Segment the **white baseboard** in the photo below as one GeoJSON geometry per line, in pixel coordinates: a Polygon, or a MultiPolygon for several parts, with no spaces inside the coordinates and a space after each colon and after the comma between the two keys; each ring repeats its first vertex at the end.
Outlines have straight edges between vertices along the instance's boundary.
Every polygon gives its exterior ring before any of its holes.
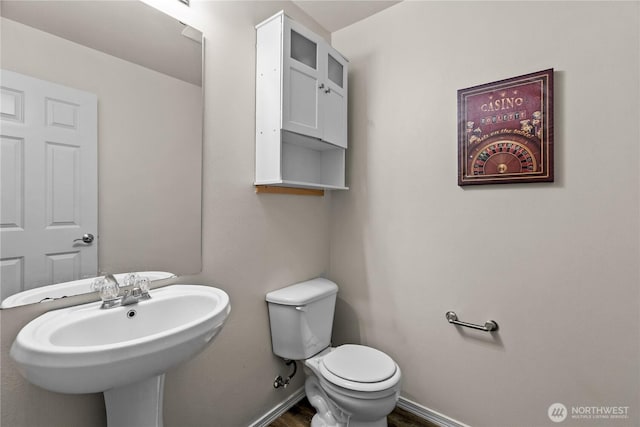
{"type": "MultiPolygon", "coordinates": [[[[401,396],[398,401],[397,406],[417,416],[441,427],[471,427],[461,422],[457,421],[438,412],[432,410],[401,396]]],[[[248,426],[250,427],[266,427],[287,411],[306,396],[304,387],[301,387],[284,401],[277,405],[257,420],[248,426]]]]}
{"type": "Polygon", "coordinates": [[[304,387],[302,387],[292,394],[285,400],[273,408],[268,412],[253,423],[248,426],[251,427],[266,427],[287,411],[306,396],[304,387]]]}
{"type": "Polygon", "coordinates": [[[397,406],[417,416],[441,427],[469,427],[469,426],[444,415],[438,412],[434,411],[408,399],[401,396],[398,401],[397,406]]]}

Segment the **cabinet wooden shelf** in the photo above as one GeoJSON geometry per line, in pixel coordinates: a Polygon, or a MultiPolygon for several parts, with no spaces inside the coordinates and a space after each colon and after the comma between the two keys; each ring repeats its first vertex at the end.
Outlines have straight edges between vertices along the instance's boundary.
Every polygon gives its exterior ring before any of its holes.
{"type": "Polygon", "coordinates": [[[256,63],[256,175],[255,184],[316,189],[349,189],[345,185],[345,152],[347,148],[347,83],[348,61],[320,37],[280,12],[257,26],[256,63]]]}

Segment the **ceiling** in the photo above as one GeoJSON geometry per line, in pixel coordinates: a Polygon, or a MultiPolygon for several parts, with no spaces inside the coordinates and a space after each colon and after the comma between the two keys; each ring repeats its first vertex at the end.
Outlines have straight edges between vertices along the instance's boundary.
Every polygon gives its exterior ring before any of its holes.
{"type": "MultiPolygon", "coordinates": [[[[5,17],[87,46],[195,84],[201,85],[201,46],[181,35],[186,25],[141,2],[135,1],[46,1],[2,0],[1,15],[5,17]]],[[[329,32],[334,32],[381,11],[399,2],[400,0],[294,0],[292,1],[329,32]]]]}
{"type": "MultiPolygon", "coordinates": [[[[63,38],[183,80],[198,85],[202,83],[202,46],[191,38],[182,34],[186,26],[175,19],[140,1],[96,1],[2,0],[1,16],[13,20],[63,38]]],[[[195,39],[202,36],[196,31],[195,39]]],[[[194,30],[187,26],[188,31],[194,30]]]]}
{"type": "Polygon", "coordinates": [[[331,33],[364,19],[400,2],[401,0],[388,1],[378,0],[353,0],[347,1],[325,0],[293,0],[294,3],[309,15],[324,28],[331,33]]]}

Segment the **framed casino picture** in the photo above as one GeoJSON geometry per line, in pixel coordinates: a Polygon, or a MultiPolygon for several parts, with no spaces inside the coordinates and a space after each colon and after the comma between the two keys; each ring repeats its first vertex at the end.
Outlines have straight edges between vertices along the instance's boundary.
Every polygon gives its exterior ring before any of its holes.
{"type": "Polygon", "coordinates": [[[464,89],[458,90],[458,185],[540,182],[554,182],[553,143],[553,69],[546,70],[464,89]]]}

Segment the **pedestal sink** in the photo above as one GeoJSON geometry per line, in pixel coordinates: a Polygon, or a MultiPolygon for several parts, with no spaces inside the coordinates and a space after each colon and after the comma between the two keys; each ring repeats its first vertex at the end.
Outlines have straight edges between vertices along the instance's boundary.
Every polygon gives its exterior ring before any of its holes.
{"type": "Polygon", "coordinates": [[[162,427],[162,403],[164,375],[167,369],[189,359],[209,345],[223,326],[230,312],[229,297],[223,290],[208,286],[179,284],[151,290],[151,298],[134,304],[101,310],[101,301],[48,312],[27,324],[19,333],[10,350],[11,357],[17,362],[20,372],[28,381],[45,389],[63,393],[87,393],[104,392],[108,427],[142,426],[162,427]]]}

